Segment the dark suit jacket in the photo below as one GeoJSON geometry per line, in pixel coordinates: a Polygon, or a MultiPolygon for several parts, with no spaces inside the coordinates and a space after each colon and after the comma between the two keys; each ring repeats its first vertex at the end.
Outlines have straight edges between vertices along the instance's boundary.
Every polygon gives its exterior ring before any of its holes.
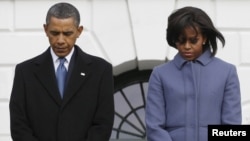
{"type": "Polygon", "coordinates": [[[57,85],[56,80],[55,72],[49,48],[42,54],[34,58],[21,63],[16,66],[14,81],[9,105],[10,107],[11,135],[14,141],[108,141],[111,134],[113,124],[114,112],[113,89],[112,65],[104,60],[100,58],[89,55],[83,52],[79,47],[75,46],[75,51],[70,62],[68,82],[63,99],[61,99],[57,85]]]}

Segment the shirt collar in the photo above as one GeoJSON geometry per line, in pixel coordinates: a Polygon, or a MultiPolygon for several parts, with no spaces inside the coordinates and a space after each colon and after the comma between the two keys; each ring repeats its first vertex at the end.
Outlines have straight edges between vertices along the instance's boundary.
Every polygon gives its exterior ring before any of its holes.
{"type": "MultiPolygon", "coordinates": [[[[52,57],[54,63],[57,62],[58,58],[59,58],[54,52],[52,49],[52,48],[51,46],[50,50],[52,57]]],[[[73,47],[69,54],[66,56],[65,55],[66,61],[67,62],[69,63],[73,54],[74,50],[74,47],[73,47]]]]}

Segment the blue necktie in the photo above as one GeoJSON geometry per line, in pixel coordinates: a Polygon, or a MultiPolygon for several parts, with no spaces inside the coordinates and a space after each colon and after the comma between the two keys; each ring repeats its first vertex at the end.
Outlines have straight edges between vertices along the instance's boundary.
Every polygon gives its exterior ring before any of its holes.
{"type": "Polygon", "coordinates": [[[62,99],[63,97],[64,90],[66,77],[67,75],[67,71],[64,65],[64,62],[67,60],[64,58],[59,58],[60,63],[57,69],[56,76],[57,74],[57,80],[58,86],[60,93],[62,99]]]}

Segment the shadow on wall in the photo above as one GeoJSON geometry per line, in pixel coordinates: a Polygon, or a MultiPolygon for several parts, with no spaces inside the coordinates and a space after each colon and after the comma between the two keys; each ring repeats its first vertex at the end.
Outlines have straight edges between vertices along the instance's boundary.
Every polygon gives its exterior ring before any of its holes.
{"type": "Polygon", "coordinates": [[[113,66],[113,72],[114,76],[117,76],[121,74],[129,71],[134,70],[136,69],[140,71],[143,70],[150,70],[154,67],[161,64],[166,62],[167,61],[168,61],[167,57],[166,60],[146,60],[138,61],[136,57],[134,60],[131,60],[127,61],[115,66],[113,66]]]}

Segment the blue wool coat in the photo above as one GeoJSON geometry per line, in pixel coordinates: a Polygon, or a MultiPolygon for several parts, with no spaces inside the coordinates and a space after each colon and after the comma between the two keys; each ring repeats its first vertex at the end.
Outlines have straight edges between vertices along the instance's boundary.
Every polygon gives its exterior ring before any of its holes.
{"type": "Polygon", "coordinates": [[[241,100],[240,85],[236,68],[235,66],[211,55],[211,51],[207,50],[195,61],[185,61],[178,53],[173,60],[159,66],[155,67],[150,77],[148,91],[146,107],[146,117],[147,137],[148,141],[207,141],[207,126],[210,124],[241,124],[242,119],[241,106],[241,100]]]}

